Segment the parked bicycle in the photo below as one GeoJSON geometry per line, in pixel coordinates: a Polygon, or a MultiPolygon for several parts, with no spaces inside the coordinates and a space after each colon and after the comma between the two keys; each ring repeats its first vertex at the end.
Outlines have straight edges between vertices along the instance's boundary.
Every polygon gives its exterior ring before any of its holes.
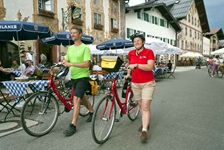
{"type": "MultiPolygon", "coordinates": [[[[36,136],[37,137],[42,136],[48,133],[52,130],[56,123],[58,119],[58,116],[64,112],[68,112],[73,109],[73,105],[74,87],[65,87],[65,83],[63,85],[60,79],[66,76],[66,72],[68,73],[68,68],[66,71],[64,67],[60,64],[56,64],[51,68],[50,73],[51,74],[48,86],[46,91],[42,91],[32,94],[26,101],[22,109],[21,116],[21,122],[22,126],[26,133],[27,133],[32,136],[36,136]],[[55,76],[52,69],[56,67],[62,67],[61,71],[55,76]],[[56,81],[60,80],[59,85],[60,89],[65,89],[61,92],[56,85],[56,81]],[[63,109],[65,110],[60,112],[59,107],[59,106],[65,108],[63,109]],[[30,125],[30,122],[32,122],[32,125],[30,125]],[[60,101],[57,100],[59,99],[60,101]]],[[[89,112],[87,108],[81,105],[80,114],[80,116],[87,116],[89,112]]],[[[88,99],[90,100],[92,107],[94,104],[95,97],[94,95],[90,95],[90,91],[86,91],[88,99]]]]}
{"type": "Polygon", "coordinates": [[[218,76],[216,77],[222,78],[223,76],[223,71],[218,65],[217,71],[214,71],[216,72],[212,74],[212,67],[210,64],[208,67],[208,73],[210,77],[214,76],[212,77],[218,76]]]}
{"type": "Polygon", "coordinates": [[[104,143],[108,140],[114,126],[115,120],[116,122],[120,121],[120,118],[125,114],[127,114],[129,119],[133,122],[137,117],[139,113],[140,109],[138,104],[137,103],[134,99],[133,94],[131,87],[131,80],[127,79],[128,84],[126,90],[125,99],[122,103],[118,95],[116,84],[118,77],[118,75],[114,75],[116,76],[112,79],[112,83],[111,86],[106,95],[106,96],[101,99],[96,107],[93,117],[91,129],[92,136],[95,142],[99,144],[103,144],[104,143]],[[116,106],[116,101],[118,105],[120,110],[119,113],[119,118],[115,119],[117,110],[116,112],[117,107],[116,106]]]}

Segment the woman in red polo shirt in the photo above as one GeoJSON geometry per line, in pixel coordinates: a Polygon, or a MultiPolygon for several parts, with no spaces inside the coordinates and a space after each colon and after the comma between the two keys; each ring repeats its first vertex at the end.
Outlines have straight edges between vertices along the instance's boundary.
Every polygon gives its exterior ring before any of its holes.
{"type": "Polygon", "coordinates": [[[142,116],[142,124],[138,131],[142,133],[141,134],[140,138],[143,142],[147,140],[147,129],[149,129],[150,115],[151,117],[150,107],[154,92],[155,86],[155,82],[152,70],[153,70],[154,66],[155,58],[154,60],[154,55],[153,51],[144,47],[145,39],[144,35],[139,33],[137,33],[133,35],[132,34],[131,39],[134,45],[135,49],[130,51],[128,54],[129,65],[128,66],[128,72],[126,77],[125,75],[125,79],[129,77],[131,72],[132,72],[132,88],[134,95],[135,100],[137,101],[140,107],[141,112],[142,116]]]}

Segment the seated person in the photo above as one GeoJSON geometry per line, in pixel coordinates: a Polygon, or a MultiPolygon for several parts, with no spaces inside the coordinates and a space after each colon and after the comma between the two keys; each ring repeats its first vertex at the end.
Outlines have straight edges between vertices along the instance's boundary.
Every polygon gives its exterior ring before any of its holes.
{"type": "Polygon", "coordinates": [[[167,64],[167,66],[169,70],[169,73],[172,69],[172,64],[170,60],[169,61],[167,64]]]}
{"type": "MultiPolygon", "coordinates": [[[[96,64],[95,64],[92,69],[94,71],[102,71],[102,69],[99,64],[100,63],[96,64]]],[[[103,80],[103,78],[104,78],[102,74],[97,74],[99,80],[103,80]]]]}
{"type": "Polygon", "coordinates": [[[27,66],[25,70],[25,74],[28,76],[32,76],[34,72],[35,68],[32,64],[32,61],[31,60],[27,60],[27,66]]]}
{"type": "Polygon", "coordinates": [[[16,60],[13,60],[12,63],[11,69],[14,70],[18,70],[19,66],[16,60]]]}
{"type": "Polygon", "coordinates": [[[15,80],[15,76],[17,76],[13,73],[12,72],[12,71],[17,70],[19,69],[19,65],[18,65],[16,60],[13,60],[12,63],[11,69],[10,70],[6,69],[5,69],[2,67],[0,67],[1,75],[2,79],[5,80],[15,80]]]}

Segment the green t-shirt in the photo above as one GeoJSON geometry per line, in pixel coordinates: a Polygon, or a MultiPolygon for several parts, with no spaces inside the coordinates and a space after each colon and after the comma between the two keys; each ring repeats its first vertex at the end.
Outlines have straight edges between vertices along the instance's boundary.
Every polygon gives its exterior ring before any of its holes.
{"type": "MultiPolygon", "coordinates": [[[[89,47],[82,43],[82,44],[78,46],[73,46],[75,45],[70,46],[67,51],[66,57],[65,59],[70,62],[73,63],[80,63],[88,60],[89,62],[91,59],[90,51],[89,47]]],[[[72,79],[76,79],[85,77],[89,77],[90,73],[89,75],[89,67],[85,68],[71,67],[70,66],[71,77],[72,79]]]]}

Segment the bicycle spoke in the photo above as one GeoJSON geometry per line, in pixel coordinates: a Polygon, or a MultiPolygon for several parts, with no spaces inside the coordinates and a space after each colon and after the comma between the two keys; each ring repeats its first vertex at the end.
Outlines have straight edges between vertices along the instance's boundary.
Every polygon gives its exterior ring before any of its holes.
{"type": "Polygon", "coordinates": [[[101,100],[97,106],[97,107],[94,114],[92,124],[92,134],[93,138],[96,143],[100,144],[104,143],[108,139],[110,134],[111,134],[114,124],[116,113],[116,107],[114,107],[114,103],[111,98],[110,96],[106,96],[101,100]]]}

